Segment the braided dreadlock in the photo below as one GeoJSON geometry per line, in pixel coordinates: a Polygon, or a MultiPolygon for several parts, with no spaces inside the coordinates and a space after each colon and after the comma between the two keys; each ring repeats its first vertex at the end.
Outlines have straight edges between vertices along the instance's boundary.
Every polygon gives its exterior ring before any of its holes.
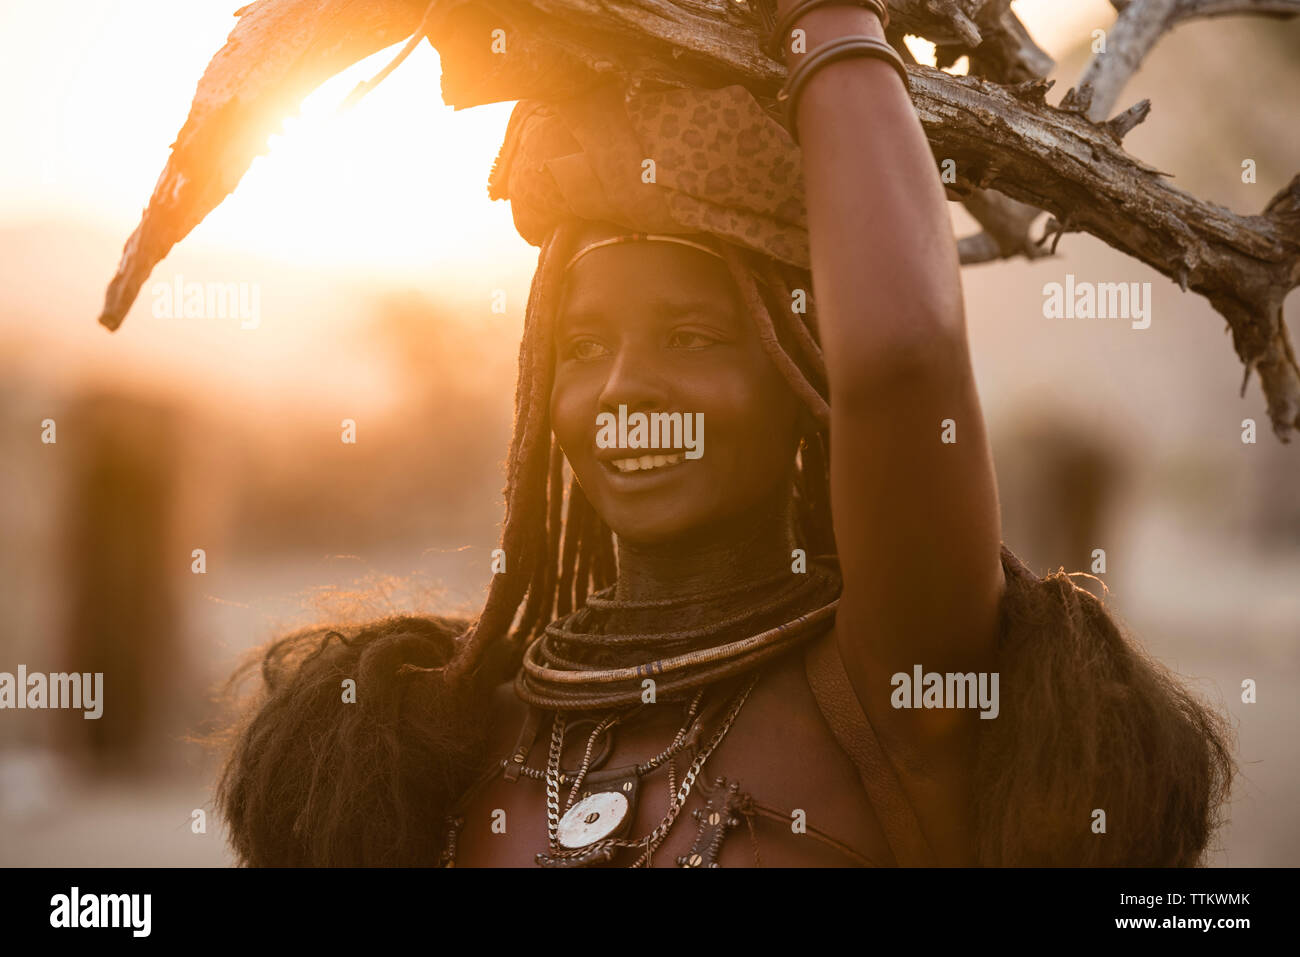
{"type": "MultiPolygon", "coordinates": [[[[524,649],[553,619],[581,606],[589,593],[612,584],[617,572],[612,532],[593,508],[574,477],[568,481],[567,511],[564,506],[563,456],[549,426],[549,397],[554,374],[553,334],[566,264],[583,223],[574,219],[557,226],[542,247],[527,306],[520,353],[514,434],[507,467],[506,514],[501,546],[510,564],[508,574],[494,575],[482,613],[469,630],[459,652],[446,671],[453,682],[487,667],[501,680],[517,668],[524,649]],[[520,603],[525,604],[517,627],[509,633],[520,603]]],[[[809,272],[729,243],[721,243],[721,251],[763,348],[818,425],[803,439],[796,470],[797,539],[815,555],[835,552],[829,504],[829,482],[827,376],[817,336],[815,313],[810,307],[802,315],[791,308],[793,289],[810,289],[809,272]]]]}

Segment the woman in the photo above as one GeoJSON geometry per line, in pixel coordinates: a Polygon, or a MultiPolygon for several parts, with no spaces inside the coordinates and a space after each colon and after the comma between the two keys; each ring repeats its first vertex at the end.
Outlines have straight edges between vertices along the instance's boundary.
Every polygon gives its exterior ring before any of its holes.
{"type": "Polygon", "coordinates": [[[996,484],[966,343],[957,255],[934,162],[873,5],[779,7],[800,155],[740,88],[628,96],[612,88],[555,108],[520,104],[493,174],[492,195],[510,198],[519,231],[542,249],[526,318],[502,547],[484,611],[474,623],[437,618],[393,618],[354,632],[315,628],[276,642],[263,661],[266,699],[239,732],[218,797],[244,863],[525,865],[1192,864],[1205,850],[1232,767],[1220,721],[1126,642],[1101,605],[1062,575],[1038,581],[1001,544],[996,484]],[[703,425],[696,458],[662,436],[639,444],[608,424],[666,412],[703,425]],[[981,706],[906,691],[911,675],[969,676],[981,706]],[[827,59],[822,50],[848,36],[855,56],[827,59]],[[565,505],[563,462],[574,474],[565,505]],[[355,704],[339,691],[355,680],[355,704]]]}

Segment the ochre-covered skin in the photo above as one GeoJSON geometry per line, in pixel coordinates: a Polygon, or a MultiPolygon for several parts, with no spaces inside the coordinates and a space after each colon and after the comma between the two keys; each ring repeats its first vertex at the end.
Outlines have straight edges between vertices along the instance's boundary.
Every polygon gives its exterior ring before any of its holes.
{"type": "MultiPolygon", "coordinates": [[[[754,689],[730,732],[709,760],[702,776],[709,785],[718,776],[737,779],[754,800],[787,813],[785,824],[756,815],[753,838],[743,822],[723,843],[719,861],[723,867],[755,866],[755,842],[763,866],[855,866],[858,862],[816,839],[793,831],[793,810],[803,810],[807,823],[840,840],[870,860],[889,863],[891,854],[851,762],[836,743],[817,708],[804,675],[802,655],[797,652],[771,667],[754,689]]],[[[497,778],[465,809],[455,866],[534,866],[535,855],[548,849],[544,782],[522,778],[512,783],[497,778]],[[493,833],[493,813],[505,810],[506,833],[493,833]]],[[[680,710],[666,707],[645,724],[618,733],[606,767],[638,763],[664,749],[680,725],[680,710]]],[[[494,718],[490,740],[493,753],[504,756],[512,752],[526,709],[506,684],[493,696],[494,718]]],[[[657,825],[669,807],[666,770],[662,768],[643,779],[632,836],[641,837],[657,825]]],[[[654,853],[654,866],[676,866],[675,859],[688,853],[698,830],[689,812],[705,806],[705,796],[696,787],[664,844],[654,853]]],[[[540,770],[545,764],[551,729],[545,720],[528,764],[540,770]]],[[[570,737],[563,764],[578,765],[590,727],[579,729],[581,746],[570,737]]],[[[631,862],[638,853],[628,849],[615,863],[631,862]]],[[[679,758],[677,768],[679,782],[688,762],[679,758]]]]}

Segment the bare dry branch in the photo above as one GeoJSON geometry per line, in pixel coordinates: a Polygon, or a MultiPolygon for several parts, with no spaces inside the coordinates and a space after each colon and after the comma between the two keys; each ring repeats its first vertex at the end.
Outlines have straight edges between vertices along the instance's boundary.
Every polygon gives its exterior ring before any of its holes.
{"type": "Polygon", "coordinates": [[[117,272],[109,286],[99,322],[111,330],[118,328],[153,267],[234,189],[255,157],[266,151],[267,138],[313,89],[334,73],[412,34],[420,22],[423,7],[400,0],[265,0],[240,9],[238,23],[199,81],[191,109],[140,223],[127,242],[117,272]]]}
{"type": "Polygon", "coordinates": [[[1174,23],[1190,19],[1249,14],[1289,18],[1300,14],[1300,0],[1179,0],[1173,16],[1174,23]]]}
{"type": "Polygon", "coordinates": [[[986,40],[973,52],[972,73],[1006,83],[1014,83],[1047,75],[1055,65],[1053,59],[1035,43],[1025,27],[1010,9],[1008,0],[997,10],[997,4],[989,4],[985,9],[997,15],[987,22],[982,16],[980,22],[986,40]]]}
{"type": "Polygon", "coordinates": [[[1031,226],[1042,216],[1042,211],[1034,207],[1018,202],[998,192],[987,190],[976,190],[962,199],[963,204],[983,229],[982,233],[962,240],[958,249],[968,250],[971,256],[983,254],[983,258],[966,258],[966,251],[962,257],[963,265],[1022,256],[1032,260],[1051,254],[1030,236],[1031,226]]]}
{"type": "MultiPolygon", "coordinates": [[[[1124,152],[1118,141],[1147,111],[1141,103],[1110,125],[1090,123],[1081,104],[1056,109],[1045,102],[1046,82],[1036,78],[1006,89],[974,77],[957,77],[922,66],[911,66],[913,98],[937,158],[954,158],[963,190],[994,188],[1025,205],[1049,211],[1056,217],[1055,239],[1063,231],[1086,231],[1160,271],[1181,286],[1204,295],[1229,322],[1239,358],[1261,370],[1274,428],[1281,438],[1300,425],[1300,405],[1292,397],[1300,387],[1300,374],[1284,345],[1280,303],[1300,279],[1300,235],[1277,213],[1245,217],[1199,200],[1169,184],[1161,173],[1124,152]]],[[[586,15],[595,0],[495,0],[497,23],[508,11],[516,32],[541,47],[551,44],[564,51],[574,69],[624,74],[648,82],[695,85],[708,79],[747,83],[758,95],[771,97],[783,76],[779,65],[757,54],[753,22],[730,11],[727,19],[710,20],[695,11],[713,7],[709,0],[695,0],[690,9],[666,0],[640,0],[626,16],[638,23],[634,30],[619,16],[609,26],[586,15]]],[[[456,35],[434,29],[430,37],[444,54],[444,98],[461,108],[492,100],[550,95],[559,84],[571,89],[582,84],[572,74],[561,81],[553,71],[539,78],[536,47],[515,63],[480,49],[458,50],[464,60],[448,59],[447,50],[456,50],[456,35]]],[[[983,261],[1011,237],[969,237],[962,250],[970,262],[983,261]]],[[[1144,0],[1135,0],[1124,13],[1134,17],[1144,0]]]]}
{"type": "MultiPolygon", "coordinates": [[[[1300,10],[1300,0],[1131,0],[1110,35],[1106,61],[1094,61],[1069,109],[1046,104],[1041,58],[1003,0],[893,0],[894,28],[971,51],[972,64],[1001,79],[1025,78],[1005,88],[978,76],[958,77],[923,66],[910,66],[914,103],[937,157],[956,161],[959,191],[985,231],[961,244],[969,262],[1010,255],[1043,255],[1027,234],[1039,208],[1053,214],[1045,239],[1084,230],[1206,297],[1229,322],[1239,358],[1260,374],[1275,432],[1283,439],[1300,424],[1300,373],[1282,321],[1282,300],[1300,281],[1300,176],[1257,216],[1241,216],[1191,197],[1121,148],[1122,136],[1146,114],[1144,103],[1101,125],[1124,83],[1161,31],[1186,18],[1244,12],[1284,15],[1300,10]]],[[[440,0],[427,33],[443,60],[443,100],[459,108],[504,100],[569,96],[613,75],[640,85],[719,86],[743,82],[770,108],[785,70],[760,52],[758,16],[738,0],[440,0]],[[505,31],[508,53],[492,52],[493,30],[505,31]]],[[[413,33],[425,12],[426,0],[263,0],[248,9],[201,79],[192,110],[108,292],[101,323],[116,328],[154,264],[233,189],[278,122],[323,78],[413,33]]]]}
{"type": "Polygon", "coordinates": [[[1122,90],[1160,37],[1179,23],[1198,18],[1243,14],[1251,14],[1290,17],[1300,14],[1300,0],[1131,0],[1122,6],[1117,20],[1106,36],[1104,52],[1096,53],[1086,66],[1074,90],[1069,92],[1062,105],[1076,105],[1097,123],[1105,120],[1114,108],[1122,90]]]}
{"type": "Polygon", "coordinates": [[[929,39],[937,43],[958,42],[968,48],[975,48],[983,40],[976,19],[987,0],[889,0],[892,25],[901,31],[929,39]]]}
{"type": "Polygon", "coordinates": [[[978,45],[972,46],[961,42],[937,44],[938,65],[942,67],[954,64],[963,54],[970,57],[969,73],[1005,83],[1015,83],[1046,75],[1054,65],[1052,58],[1036,44],[1010,7],[1010,0],[988,0],[977,14],[976,24],[981,36],[978,45]]]}
{"type": "Polygon", "coordinates": [[[1005,90],[977,80],[945,81],[923,67],[914,74],[914,99],[937,156],[952,157],[972,181],[1053,213],[1063,229],[1089,232],[1207,298],[1230,323],[1238,357],[1259,369],[1275,431],[1282,439],[1300,425],[1300,372],[1288,347],[1282,317],[1282,300],[1300,281],[1300,176],[1270,204],[1261,216],[1243,216],[1198,200],[1168,183],[1159,173],[1126,154],[1104,129],[1069,111],[1019,103],[1005,90]]]}

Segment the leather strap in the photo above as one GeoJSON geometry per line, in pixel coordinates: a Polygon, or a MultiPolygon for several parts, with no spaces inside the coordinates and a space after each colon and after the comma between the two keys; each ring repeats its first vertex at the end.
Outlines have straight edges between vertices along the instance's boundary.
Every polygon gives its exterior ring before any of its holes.
{"type": "Polygon", "coordinates": [[[816,701],[836,740],[855,765],[897,864],[901,866],[935,866],[934,854],[888,757],[882,749],[847,675],[832,631],[808,644],[804,658],[806,675],[816,701]]]}
{"type": "Polygon", "coordinates": [[[537,738],[542,718],[542,710],[531,705],[528,710],[515,747],[507,760],[503,774],[504,779],[512,783],[517,781],[537,738]]]}

